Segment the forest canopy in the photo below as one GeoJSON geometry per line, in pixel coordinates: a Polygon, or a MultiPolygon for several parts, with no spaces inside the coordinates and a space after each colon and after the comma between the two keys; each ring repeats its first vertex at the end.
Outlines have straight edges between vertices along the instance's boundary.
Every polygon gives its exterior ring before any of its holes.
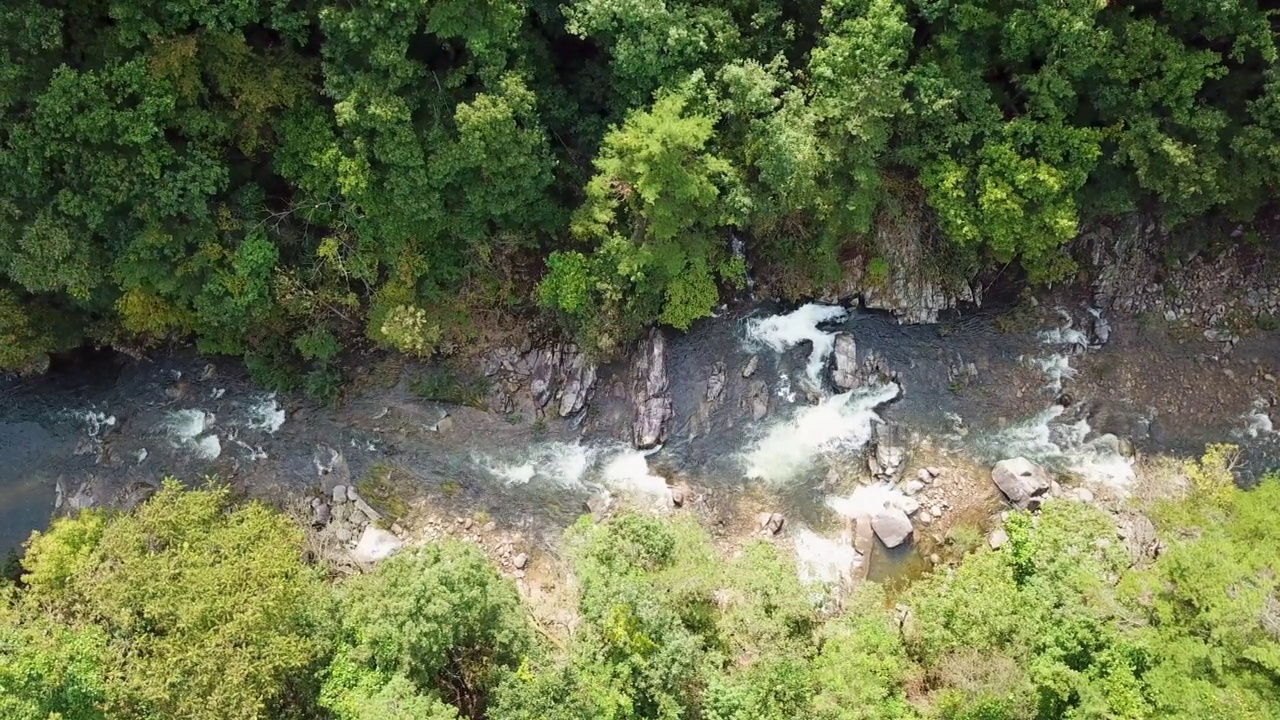
{"type": "Polygon", "coordinates": [[[0,10],[0,370],[39,370],[49,353],[90,343],[140,349],[170,338],[194,338],[205,352],[243,355],[262,379],[326,388],[342,350],[365,340],[422,356],[466,340],[474,312],[540,309],[564,322],[592,352],[609,354],[651,322],[686,330],[744,281],[745,262],[731,251],[734,236],[746,237],[754,261],[812,284],[831,280],[842,257],[881,255],[874,228],[879,216],[915,206],[927,213],[952,266],[963,272],[1015,261],[1033,282],[1058,279],[1073,272],[1064,246],[1087,221],[1154,207],[1169,223],[1212,215],[1238,221],[1252,219],[1280,188],[1280,89],[1275,12],[1256,0],[1060,0],[348,0],[93,0],[9,0],[0,10]]]}
{"type": "Polygon", "coordinates": [[[599,524],[586,516],[567,531],[555,556],[539,556],[530,569],[563,563],[567,575],[548,572],[524,596],[473,543],[450,539],[407,547],[367,572],[338,578],[303,562],[303,532],[292,520],[258,504],[236,505],[222,488],[184,490],[173,481],[133,513],[84,512],[32,537],[14,586],[0,578],[0,715],[8,720],[663,720],[1130,720],[1275,719],[1280,708],[1280,527],[1274,521],[1280,477],[1273,475],[1248,492],[1234,486],[1227,447],[1217,446],[1186,469],[1191,491],[1150,508],[1158,554],[1117,541],[1116,517],[1086,503],[1052,499],[1036,514],[1014,512],[1003,525],[1009,542],[991,551],[976,528],[954,527],[943,551],[953,558],[907,586],[862,583],[850,593],[801,580],[784,544],[757,539],[726,553],[689,515],[622,514],[599,524]]]}

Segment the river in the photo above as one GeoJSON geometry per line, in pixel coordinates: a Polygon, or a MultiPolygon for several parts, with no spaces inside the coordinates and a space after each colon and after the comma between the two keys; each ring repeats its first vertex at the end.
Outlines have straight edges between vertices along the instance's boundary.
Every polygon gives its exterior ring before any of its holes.
{"type": "Polygon", "coordinates": [[[274,498],[305,493],[339,454],[355,479],[377,468],[395,468],[414,493],[485,511],[497,520],[563,527],[582,511],[584,498],[604,488],[634,504],[660,503],[669,483],[688,482],[736,513],[734,499],[750,496],[790,517],[797,546],[839,553],[826,545],[860,473],[865,476],[867,445],[876,434],[912,453],[975,467],[1022,454],[1080,482],[1124,494],[1134,479],[1132,444],[1139,456],[1195,456],[1207,441],[1231,441],[1245,447],[1245,479],[1280,463],[1280,438],[1270,425],[1280,372],[1280,335],[1263,333],[1230,347],[1146,327],[1136,319],[1106,318],[1101,339],[1088,306],[1047,301],[1033,314],[997,309],[959,313],[938,324],[905,326],[883,313],[820,306],[784,307],[755,303],[725,309],[683,335],[669,334],[667,361],[675,414],[668,441],[657,451],[637,452],[627,444],[629,404],[611,393],[623,369],[603,367],[596,397],[583,418],[543,422],[421,401],[408,388],[416,368],[388,370],[371,364],[338,408],[264,392],[250,381],[237,361],[177,349],[144,362],[102,352],[57,367],[39,379],[0,381],[0,547],[14,547],[46,524],[56,508],[133,504],[170,473],[190,482],[209,475],[232,481],[255,497],[274,498]],[[860,358],[876,357],[896,380],[869,382],[854,392],[837,393],[830,380],[831,347],[837,331],[852,335],[860,358]],[[768,413],[755,420],[750,405],[762,382],[768,395],[768,413]],[[708,403],[708,380],[720,373],[724,380],[716,401],[708,403]],[[755,359],[750,379],[742,372],[755,359]]]}

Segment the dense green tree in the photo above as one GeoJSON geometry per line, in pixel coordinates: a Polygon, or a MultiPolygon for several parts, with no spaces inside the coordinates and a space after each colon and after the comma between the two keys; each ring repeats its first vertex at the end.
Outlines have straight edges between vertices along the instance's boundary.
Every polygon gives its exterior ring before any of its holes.
{"type": "Polygon", "coordinates": [[[88,343],[143,349],[169,339],[194,339],[203,352],[242,355],[262,382],[334,396],[345,349],[366,339],[419,357],[447,351],[476,335],[475,312],[543,307],[561,318],[594,352],[615,353],[652,322],[687,330],[743,278],[743,263],[728,253],[731,234],[745,241],[769,289],[806,298],[839,280],[849,262],[899,257],[904,216],[927,257],[908,270],[959,276],[1016,263],[1033,283],[1070,277],[1080,226],[1139,211],[1158,211],[1166,224],[1256,221],[1280,188],[1280,110],[1275,11],[1259,1],[963,0],[351,0],[100,0],[13,0],[0,9],[0,340],[0,370],[39,371],[50,354],[88,343]]]}
{"type": "Polygon", "coordinates": [[[688,97],[673,93],[657,100],[651,110],[631,113],[624,124],[608,133],[596,162],[597,173],[587,185],[585,201],[573,217],[572,230],[576,238],[596,245],[590,256],[574,250],[552,255],[548,262],[549,272],[540,289],[543,303],[581,321],[598,349],[610,352],[641,324],[657,320],[686,330],[694,320],[709,315],[719,298],[717,279],[732,280],[742,271],[728,262],[726,228],[738,215],[735,172],[727,162],[708,151],[715,118],[688,112],[688,97]]]}
{"type": "Polygon", "coordinates": [[[109,516],[95,511],[56,521],[48,532],[33,534],[23,561],[26,571],[18,612],[42,617],[28,631],[44,627],[53,619],[67,628],[56,632],[66,636],[48,656],[48,642],[27,641],[16,660],[57,681],[57,701],[73,704],[89,699],[112,718],[256,718],[268,714],[294,683],[304,683],[306,673],[325,648],[327,631],[318,620],[325,607],[315,573],[301,563],[301,531],[287,518],[256,504],[228,511],[226,489],[183,491],[172,481],[135,513],[109,516]]]}
{"type": "Polygon", "coordinates": [[[516,667],[532,645],[531,632],[513,586],[502,579],[473,545],[448,542],[402,552],[380,565],[374,572],[348,580],[340,590],[343,638],[323,692],[323,702],[343,719],[399,717],[390,710],[400,703],[431,710],[427,717],[450,717],[442,697],[469,717],[481,717],[487,695],[503,673],[516,667]],[[369,710],[370,704],[383,710],[369,710]]]}

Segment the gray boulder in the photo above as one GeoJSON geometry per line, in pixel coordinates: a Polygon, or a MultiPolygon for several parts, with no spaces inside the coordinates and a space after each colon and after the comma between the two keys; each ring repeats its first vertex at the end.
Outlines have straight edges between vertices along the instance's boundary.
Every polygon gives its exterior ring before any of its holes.
{"type": "Polygon", "coordinates": [[[561,371],[563,379],[559,405],[559,416],[568,417],[582,410],[592,395],[597,378],[597,366],[592,362],[575,346],[569,345],[565,351],[565,357],[561,371]]]}
{"type": "Polygon", "coordinates": [[[1019,508],[1024,510],[1038,508],[1053,485],[1053,478],[1044,468],[1024,458],[1019,457],[1000,461],[992,468],[992,479],[1009,501],[1019,508]]]}
{"type": "Polygon", "coordinates": [[[403,547],[404,543],[391,532],[369,525],[364,530],[356,546],[352,551],[353,558],[362,563],[371,563],[384,559],[403,547]]]}
{"type": "Polygon", "coordinates": [[[833,352],[834,366],[832,374],[832,380],[836,387],[842,390],[849,390],[859,385],[857,352],[855,340],[851,334],[842,332],[836,335],[833,352]]]}
{"type": "Polygon", "coordinates": [[[872,519],[871,525],[877,537],[889,548],[897,547],[906,541],[912,534],[913,528],[908,515],[901,509],[894,507],[886,507],[875,514],[872,519]]]}
{"type": "Polygon", "coordinates": [[[768,413],[769,405],[769,397],[768,388],[764,381],[760,380],[752,380],[749,386],[747,404],[750,408],[751,414],[753,420],[760,420],[768,413]]]}
{"type": "Polygon", "coordinates": [[[673,414],[673,405],[668,393],[668,381],[665,351],[665,340],[661,330],[653,328],[638,352],[634,366],[633,381],[633,402],[635,409],[635,417],[633,427],[633,442],[636,447],[642,449],[654,447],[667,439],[668,423],[673,414]]]}

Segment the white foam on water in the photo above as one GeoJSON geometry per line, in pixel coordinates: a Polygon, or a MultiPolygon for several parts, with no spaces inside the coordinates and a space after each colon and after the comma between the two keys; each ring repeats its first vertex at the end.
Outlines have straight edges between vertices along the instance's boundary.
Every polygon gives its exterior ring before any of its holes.
{"type": "Polygon", "coordinates": [[[595,451],[579,443],[548,442],[536,444],[528,448],[523,462],[509,463],[498,463],[481,459],[479,463],[509,486],[522,485],[539,480],[564,488],[583,488],[583,478],[594,460],[595,451]]]}
{"type": "Polygon", "coordinates": [[[1071,424],[1058,421],[1065,411],[1063,407],[1055,404],[1031,417],[985,437],[981,443],[989,456],[996,460],[1022,456],[1056,471],[1075,474],[1089,484],[1107,487],[1120,496],[1126,495],[1137,479],[1132,460],[1120,453],[1120,441],[1116,436],[1109,434],[1091,436],[1094,430],[1084,418],[1071,424]]]}
{"type": "Polygon", "coordinates": [[[805,528],[801,527],[791,531],[797,562],[797,568],[801,581],[807,583],[836,583],[842,580],[850,581],[853,568],[862,562],[862,558],[850,544],[828,539],[805,528]]]}
{"type": "Polygon", "coordinates": [[[1064,345],[1081,349],[1087,348],[1089,344],[1088,336],[1082,331],[1069,326],[1038,332],[1038,338],[1042,343],[1050,345],[1064,345]]]}
{"type": "Polygon", "coordinates": [[[781,398],[793,404],[797,399],[797,395],[791,384],[789,376],[785,373],[780,373],[776,395],[781,398]]]}
{"type": "Polygon", "coordinates": [[[887,506],[900,507],[906,496],[899,490],[887,483],[874,483],[858,487],[849,496],[828,496],[825,501],[828,507],[842,516],[855,519],[873,516],[887,506]]]}
{"type": "Polygon", "coordinates": [[[184,409],[167,413],[161,425],[163,430],[171,439],[181,442],[191,441],[203,434],[210,420],[208,413],[199,409],[184,409]]]}
{"type": "Polygon", "coordinates": [[[662,499],[669,497],[671,492],[664,477],[653,474],[648,466],[648,457],[653,451],[624,450],[618,453],[603,464],[600,480],[609,489],[637,496],[644,496],[662,499]]]}
{"type": "Polygon", "coordinates": [[[252,429],[265,431],[270,434],[274,434],[286,421],[286,411],[278,406],[274,393],[261,397],[246,410],[245,425],[252,429]]]}
{"type": "Polygon", "coordinates": [[[806,368],[808,378],[816,387],[821,385],[820,377],[824,366],[833,349],[835,334],[818,328],[821,323],[842,320],[848,316],[848,312],[844,307],[809,303],[787,314],[752,319],[747,322],[747,338],[753,342],[761,343],[777,352],[783,352],[808,340],[812,345],[806,368]]]}
{"type": "Polygon", "coordinates": [[[188,450],[196,459],[207,460],[216,459],[221,453],[221,442],[214,433],[203,437],[214,419],[213,415],[200,409],[185,409],[168,412],[160,425],[161,432],[167,436],[171,445],[176,448],[188,450]]]}
{"type": "Polygon", "coordinates": [[[267,459],[269,455],[259,446],[252,446],[238,439],[233,438],[233,442],[242,449],[246,451],[245,459],[250,462],[254,462],[267,459]]]}
{"type": "Polygon", "coordinates": [[[882,422],[875,409],[897,397],[901,390],[896,383],[838,394],[824,399],[817,405],[801,408],[790,418],[774,424],[743,456],[746,477],[771,482],[783,482],[792,480],[811,468],[820,456],[831,453],[850,453],[860,451],[870,441],[875,423],[882,422]]]}
{"type": "Polygon", "coordinates": [[[66,411],[67,415],[79,421],[85,425],[87,435],[91,438],[98,438],[102,431],[117,424],[116,416],[93,410],[85,411],[66,411]]]}
{"type": "Polygon", "coordinates": [[[1069,359],[1066,355],[1060,354],[1044,358],[1037,358],[1032,363],[1045,374],[1047,381],[1045,388],[1056,393],[1061,392],[1065,381],[1074,378],[1077,371],[1070,366],[1069,359]]]}
{"type": "Polygon", "coordinates": [[[217,435],[209,435],[193,442],[190,447],[193,455],[199,459],[206,460],[212,460],[217,458],[221,453],[221,443],[217,435]]]}

